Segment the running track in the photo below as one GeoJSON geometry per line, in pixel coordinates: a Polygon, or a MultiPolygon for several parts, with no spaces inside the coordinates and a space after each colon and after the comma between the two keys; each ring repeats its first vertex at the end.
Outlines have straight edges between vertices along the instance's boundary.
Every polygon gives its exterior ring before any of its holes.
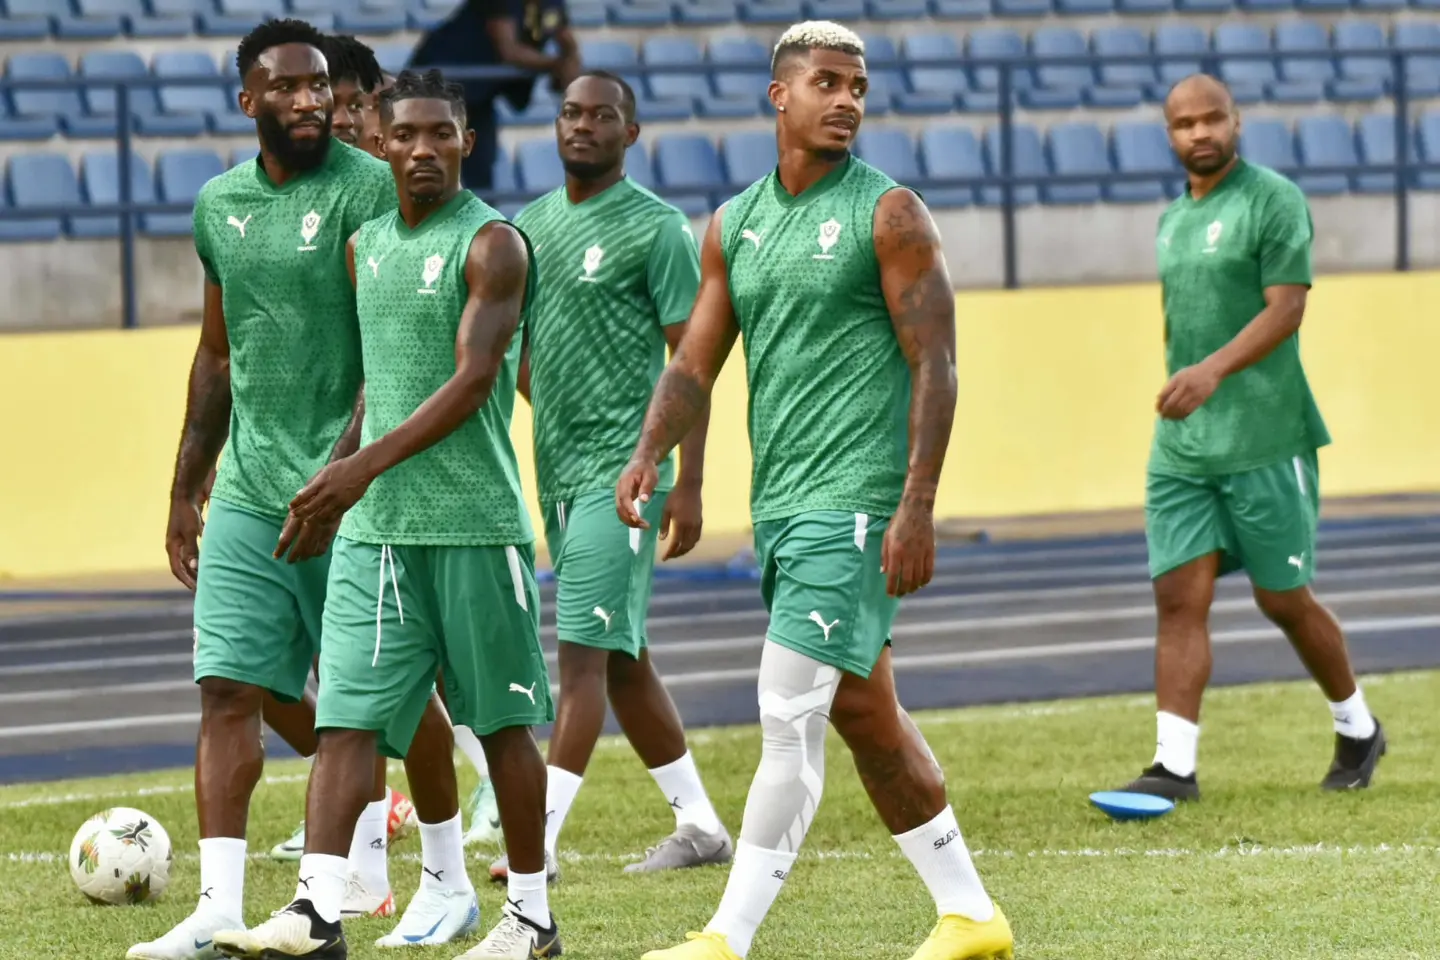
{"type": "MultiPolygon", "coordinates": [[[[1151,690],[1154,620],[1142,537],[1129,534],[1099,538],[1015,541],[943,547],[932,585],[903,603],[895,631],[895,666],[902,700],[911,710],[1151,690]]],[[[0,783],[190,765],[198,719],[198,693],[190,678],[190,604],[181,593],[108,612],[6,619],[0,602],[0,783]]],[[[1440,516],[1335,521],[1322,527],[1318,589],[1346,625],[1353,657],[1362,673],[1440,666],[1440,516]]],[[[709,577],[670,578],[656,584],[649,631],[654,659],[690,727],[753,722],[757,716],[754,686],[765,621],[757,587],[741,570],[714,570],[709,577]]],[[[1282,636],[1255,613],[1243,574],[1222,580],[1211,622],[1216,647],[1215,682],[1226,685],[1305,676],[1282,636]]],[[[546,586],[542,638],[554,669],[553,588],[546,586]]],[[[273,734],[266,739],[272,756],[289,753],[273,734]]]]}

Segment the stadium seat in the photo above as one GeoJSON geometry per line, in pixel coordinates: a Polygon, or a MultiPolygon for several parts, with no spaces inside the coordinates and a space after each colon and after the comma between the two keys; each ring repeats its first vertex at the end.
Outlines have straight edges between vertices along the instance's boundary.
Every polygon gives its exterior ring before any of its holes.
{"type": "Polygon", "coordinates": [[[1307,168],[1318,168],[1359,165],[1353,129],[1342,117],[1333,116],[1308,116],[1300,119],[1296,131],[1297,153],[1301,171],[1295,180],[1307,194],[1318,196],[1338,195],[1348,192],[1350,184],[1349,175],[1336,173],[1320,174],[1309,174],[1302,172],[1307,168]]]}
{"type": "MultiPolygon", "coordinates": [[[[1421,115],[1418,122],[1415,140],[1418,148],[1419,159],[1426,164],[1440,164],[1440,110],[1431,109],[1421,115]]],[[[1422,171],[1417,176],[1416,185],[1422,189],[1431,190],[1440,189],[1440,171],[1422,171]]]]}
{"type": "MultiPolygon", "coordinates": [[[[286,15],[284,0],[214,0],[215,12],[209,12],[202,7],[199,19],[199,31],[202,36],[217,37],[240,37],[251,31],[258,22],[286,15]]],[[[333,28],[333,17],[312,12],[306,19],[320,30],[324,31],[333,28]]]]}
{"type": "MultiPolygon", "coordinates": [[[[1104,135],[1097,126],[1089,123],[1061,123],[1050,127],[1047,136],[1052,170],[1059,176],[1105,175],[1111,171],[1107,147],[1104,135]]],[[[1099,183],[1049,184],[1043,191],[1046,202],[1053,204],[1092,204],[1101,201],[1101,189],[1099,183]]]]}
{"type": "Polygon", "coordinates": [[[1345,56],[1345,50],[1371,50],[1387,47],[1386,39],[1379,24],[1371,21],[1346,20],[1337,23],[1334,29],[1334,46],[1339,56],[1339,69],[1342,77],[1351,80],[1367,81],[1374,85],[1378,95],[1382,95],[1385,87],[1393,77],[1390,60],[1381,57],[1345,56]]]}
{"type": "Polygon", "coordinates": [[[177,20],[187,25],[187,33],[196,30],[199,15],[203,12],[208,13],[214,10],[209,0],[148,0],[150,12],[158,19],[177,20]]]}
{"type": "MultiPolygon", "coordinates": [[[[1068,104],[1055,96],[1056,91],[1078,91],[1086,104],[1098,108],[1132,108],[1140,105],[1144,97],[1142,85],[1114,86],[1096,85],[1096,74],[1093,68],[1084,65],[1056,66],[1041,65],[1036,72],[1040,90],[1022,92],[1022,103],[1037,109],[1060,107],[1068,104]]],[[[1032,52],[1038,57],[1082,57],[1090,53],[1085,38],[1076,30],[1066,27],[1045,27],[1037,30],[1031,37],[1032,52]]]]}
{"type": "Polygon", "coordinates": [[[63,0],[36,0],[30,3],[9,0],[0,4],[0,9],[5,13],[0,18],[0,41],[44,40],[53,31],[53,17],[65,15],[68,11],[63,0]]]}
{"type": "Polygon", "coordinates": [[[804,0],[802,5],[807,19],[828,20],[839,22],[847,22],[866,19],[865,0],[804,0]]]}
{"type": "Polygon", "coordinates": [[[6,97],[0,93],[0,141],[40,141],[48,139],[58,131],[58,121],[54,116],[30,117],[16,117],[12,115],[6,97]]]}
{"type": "MultiPolygon", "coordinates": [[[[202,149],[184,149],[160,153],[157,164],[157,191],[160,202],[193,204],[204,184],[224,171],[225,167],[220,157],[211,151],[202,149]]],[[[142,231],[147,234],[161,236],[188,236],[192,230],[192,215],[187,213],[171,214],[147,214],[142,217],[142,231]]]]}
{"type": "Polygon", "coordinates": [[[374,46],[376,57],[383,70],[392,74],[398,74],[408,63],[413,51],[411,45],[396,43],[387,43],[374,46]]]}
{"type": "Polygon", "coordinates": [[[407,25],[407,12],[403,3],[393,0],[364,0],[358,5],[342,4],[333,16],[337,32],[369,36],[394,33],[404,30],[407,25]]]}
{"type": "MultiPolygon", "coordinates": [[[[113,119],[86,116],[78,91],[72,88],[52,90],[28,89],[11,90],[11,102],[14,114],[19,117],[46,119],[51,117],[67,135],[78,138],[93,137],[114,137],[115,131],[113,119]]],[[[62,55],[55,53],[26,53],[12,55],[6,63],[6,76],[13,79],[52,80],[70,79],[70,65],[62,55]]]]}
{"type": "Polygon", "coordinates": [[[1167,88],[1190,74],[1201,72],[1204,66],[1203,55],[1207,52],[1208,42],[1205,33],[1199,28],[1189,24],[1166,23],[1156,29],[1153,40],[1155,53],[1176,55],[1185,54],[1197,54],[1194,60],[1160,62],[1158,70],[1160,82],[1167,88]]]}
{"type": "MultiPolygon", "coordinates": [[[[652,73],[648,78],[650,95],[660,99],[691,101],[700,116],[731,118],[742,118],[756,115],[758,105],[754,97],[718,97],[713,93],[706,75],[699,73],[652,73]]],[[[653,65],[669,65],[700,64],[703,59],[698,45],[690,37],[661,35],[646,39],[642,49],[643,61],[653,65]]]]}
{"type": "MultiPolygon", "coordinates": [[[[930,125],[920,135],[919,144],[921,157],[928,179],[983,179],[987,174],[980,143],[974,132],[967,127],[955,125],[930,125]]],[[[963,208],[974,204],[975,188],[970,186],[946,186],[925,189],[926,203],[937,208],[963,208]]]]}
{"type": "Polygon", "coordinates": [[[1233,12],[1233,0],[1176,0],[1176,8],[1178,12],[1192,14],[1223,14],[1233,12]]]}
{"type": "MultiPolygon", "coordinates": [[[[1149,53],[1149,45],[1144,35],[1133,26],[1101,27],[1091,34],[1091,47],[1097,55],[1114,57],[1125,56],[1142,56],[1149,53]]],[[[1101,85],[1108,88],[1137,88],[1151,93],[1158,81],[1154,66],[1142,63],[1104,64],[1097,67],[1101,85]]]]}
{"type": "Polygon", "coordinates": [[[1107,197],[1111,202],[1138,203],[1160,201],[1173,192],[1173,186],[1180,173],[1181,168],[1171,149],[1163,124],[1147,122],[1118,123],[1112,130],[1111,143],[1115,170],[1120,173],[1141,174],[1155,173],[1169,175],[1163,179],[1126,181],[1112,184],[1107,191],[1107,197]]]}
{"type": "Polygon", "coordinates": [[[1408,0],[1355,0],[1355,7],[1358,11],[1366,13],[1392,13],[1405,9],[1408,0]]]}
{"type": "Polygon", "coordinates": [[[54,18],[55,36],[63,40],[115,40],[125,31],[127,14],[140,14],[139,0],[74,0],[74,14],[68,9],[54,18]]]}
{"type": "Polygon", "coordinates": [[[730,69],[717,69],[714,75],[714,86],[721,97],[750,98],[768,110],[769,104],[767,92],[770,79],[770,54],[756,39],[746,36],[722,36],[710,39],[707,50],[708,58],[716,67],[725,67],[730,69]]]}
{"type": "MultiPolygon", "coordinates": [[[[130,86],[129,93],[132,124],[142,135],[188,137],[203,133],[203,124],[188,116],[168,116],[161,113],[157,103],[155,89],[148,87],[130,86]]],[[[147,76],[148,71],[138,55],[132,52],[103,50],[82,55],[78,74],[85,78],[116,79],[147,76]]],[[[85,87],[82,93],[87,111],[92,117],[112,117],[116,115],[117,92],[115,87],[95,85],[85,87]]]]}
{"type": "MultiPolygon", "coordinates": [[[[196,127],[195,134],[202,132],[209,126],[218,128],[217,119],[231,112],[224,87],[216,85],[205,86],[166,85],[158,88],[158,102],[162,113],[172,118],[187,117],[196,127]]],[[[200,50],[171,50],[157,53],[151,66],[156,77],[219,76],[215,62],[208,53],[200,50]]]]}
{"type": "Polygon", "coordinates": [[[910,21],[924,18],[928,12],[926,0],[867,0],[866,7],[869,19],[880,21],[910,21]]]}
{"type": "Polygon", "coordinates": [[[527,193],[543,194],[564,184],[564,169],[553,142],[549,138],[523,140],[516,147],[516,170],[519,187],[527,193]]]}
{"type": "Polygon", "coordinates": [[[658,139],[655,143],[653,157],[656,176],[664,196],[688,215],[694,216],[707,213],[712,209],[710,193],[726,187],[726,180],[721,168],[720,159],[713,143],[703,135],[682,134],[658,139]]]}
{"type": "MultiPolygon", "coordinates": [[[[1274,31],[1275,48],[1278,54],[1306,52],[1330,53],[1330,43],[1327,29],[1318,22],[1311,20],[1288,20],[1277,24],[1274,31]]],[[[1279,58],[1278,70],[1280,78],[1287,83],[1310,82],[1329,83],[1336,75],[1333,58],[1287,58],[1283,56],[1279,58]]]]}
{"type": "MultiPolygon", "coordinates": [[[[64,155],[53,153],[34,153],[12,156],[9,163],[10,199],[14,210],[38,207],[60,205],[80,205],[80,196],[78,182],[68,160],[64,155]]],[[[56,239],[63,228],[63,218],[43,218],[31,222],[36,239],[56,239]]]]}
{"type": "MultiPolygon", "coordinates": [[[[1359,158],[1361,163],[1368,166],[1390,165],[1396,163],[1398,156],[1394,113],[1388,114],[1367,114],[1360,119],[1357,125],[1359,158]]],[[[1394,191],[1396,184],[1396,174],[1388,173],[1361,173],[1355,179],[1355,190],[1362,193],[1386,193],[1394,191]]],[[[1410,160],[1417,161],[1420,155],[1414,132],[1409,130],[1408,140],[1410,160]]],[[[1412,175],[1410,183],[1416,182],[1412,175]]]]}
{"type": "MultiPolygon", "coordinates": [[[[80,166],[80,182],[86,202],[92,205],[110,205],[120,203],[119,154],[112,150],[88,152],[82,156],[80,166]]],[[[108,238],[119,236],[121,228],[119,216],[77,216],[70,219],[70,234],[75,237],[108,238]]],[[[132,152],[130,170],[131,200],[138,203],[154,202],[154,185],[149,165],[142,157],[132,152]]],[[[139,232],[140,224],[138,216],[134,222],[135,232],[139,232]]]]}
{"type": "Polygon", "coordinates": [[[1112,14],[1115,10],[1115,0],[1056,0],[1055,5],[1056,12],[1062,15],[1079,16],[1104,16],[1112,14]]]}
{"type": "Polygon", "coordinates": [[[231,151],[228,162],[230,167],[234,167],[244,163],[254,161],[259,154],[258,146],[252,145],[238,147],[231,151]]]}
{"type": "Polygon", "coordinates": [[[990,15],[990,5],[989,0],[934,0],[931,4],[932,14],[936,19],[943,20],[976,21],[988,19],[990,15]]]}
{"type": "Polygon", "coordinates": [[[671,4],[654,0],[629,0],[608,6],[608,22],[618,27],[645,28],[656,28],[668,25],[674,16],[671,4]]]}
{"type": "Polygon", "coordinates": [[[677,22],[685,26],[718,26],[733,23],[739,16],[734,0],[681,0],[675,7],[677,22]]]}
{"type": "Polygon", "coordinates": [[[1166,14],[1174,11],[1174,3],[1170,0],[1116,0],[1116,9],[1123,16],[1132,16],[1166,14]]]}
{"type": "MultiPolygon", "coordinates": [[[[860,37],[865,46],[869,84],[866,100],[866,116],[883,116],[889,112],[896,96],[906,94],[908,89],[903,73],[895,64],[900,62],[901,56],[894,40],[886,34],[864,33],[860,37]]],[[[954,96],[919,94],[911,94],[906,101],[906,109],[918,112],[949,112],[954,106],[954,96]],[[931,101],[939,101],[944,105],[944,109],[936,111],[915,110],[916,106],[923,106],[927,99],[931,101]]]]}
{"type": "Polygon", "coordinates": [[[1242,156],[1259,164],[1270,167],[1288,176],[1292,175],[1298,166],[1293,139],[1290,131],[1283,121],[1271,119],[1254,119],[1243,125],[1239,148],[1242,156]]]}
{"type": "Polygon", "coordinates": [[[657,188],[657,180],[652,162],[648,151],[643,143],[638,142],[626,151],[625,168],[626,175],[640,185],[653,191],[657,188]]]}
{"type": "Polygon", "coordinates": [[[742,23],[784,26],[804,20],[803,8],[800,0],[740,0],[738,5],[739,19],[742,23]]]}
{"type": "Polygon", "coordinates": [[[1045,17],[1052,12],[1051,0],[994,0],[994,7],[997,17],[1008,18],[1045,17]]]}
{"type": "MultiPolygon", "coordinates": [[[[1267,88],[1279,80],[1273,60],[1237,59],[1221,56],[1218,65],[1219,76],[1230,86],[1237,103],[1246,104],[1258,102],[1264,98],[1267,88]]],[[[1254,23],[1242,22],[1226,22],[1216,27],[1213,37],[1214,50],[1219,54],[1250,54],[1270,52],[1270,38],[1266,29],[1254,23]]]]}
{"type": "Polygon", "coordinates": [[[1296,0],[1296,6],[1299,11],[1310,13],[1338,13],[1349,9],[1351,5],[1350,0],[1296,0]]]}
{"type": "Polygon", "coordinates": [[[863,129],[856,138],[855,153],[865,162],[877,168],[902,185],[911,185],[921,181],[921,175],[914,144],[906,130],[891,127],[863,129]]]}
{"type": "Polygon", "coordinates": [[[903,38],[901,48],[903,60],[941,61],[941,63],[911,66],[907,72],[913,95],[901,90],[894,92],[894,104],[899,113],[948,113],[955,108],[955,98],[968,90],[969,82],[961,65],[960,46],[951,34],[941,32],[917,33],[908,34],[903,38]]]}
{"type": "Polygon", "coordinates": [[[1426,98],[1440,95],[1440,24],[1432,21],[1403,21],[1393,24],[1393,46],[1400,51],[1425,51],[1426,55],[1408,57],[1405,62],[1405,76],[1408,96],[1426,98]]]}
{"type": "MultiPolygon", "coordinates": [[[[1024,40],[1014,31],[1007,28],[983,28],[971,32],[968,38],[968,53],[970,57],[988,59],[1007,59],[1024,57],[1026,53],[1024,40]]],[[[1000,69],[996,67],[976,67],[972,69],[973,86],[979,90],[994,91],[999,89],[1000,69]]],[[[1029,68],[1021,66],[1009,68],[1012,90],[1019,91],[1033,88],[1033,77],[1029,68]]]]}
{"type": "Polygon", "coordinates": [[[721,151],[730,187],[742,189],[770,174],[778,162],[777,144],[774,135],[768,131],[745,131],[729,134],[723,141],[721,151]]]}
{"type": "Polygon", "coordinates": [[[1295,0],[1237,0],[1237,8],[1246,13],[1279,13],[1291,10],[1295,4],[1295,0]]]}
{"type": "MultiPolygon", "coordinates": [[[[1012,174],[1016,176],[1043,177],[1049,174],[1039,134],[1033,126],[1018,124],[1011,126],[1012,138],[1012,174]]],[[[988,128],[984,136],[985,163],[987,168],[997,176],[1003,173],[1000,127],[996,125],[988,128]]],[[[1031,205],[1037,202],[1039,196],[1038,187],[1034,185],[1014,186],[1013,197],[1015,206],[1031,205]]],[[[982,204],[990,206],[1000,205],[1003,201],[1002,187],[982,187],[980,198],[982,204]]]]}

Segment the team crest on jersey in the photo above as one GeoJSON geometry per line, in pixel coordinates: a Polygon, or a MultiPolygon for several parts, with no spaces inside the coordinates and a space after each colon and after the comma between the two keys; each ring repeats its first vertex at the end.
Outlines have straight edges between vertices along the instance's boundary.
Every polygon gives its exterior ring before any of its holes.
{"type": "Polygon", "coordinates": [[[435,294],[434,284],[439,278],[443,269],[445,261],[440,254],[432,254],[424,261],[421,280],[426,284],[424,288],[417,289],[417,293],[424,294],[435,294]]]}
{"type": "Polygon", "coordinates": [[[303,243],[297,250],[303,252],[318,249],[312,243],[318,233],[322,217],[313,209],[302,218],[300,231],[303,243]]]}
{"type": "Polygon", "coordinates": [[[822,252],[813,256],[817,259],[823,259],[828,260],[833,258],[830,252],[837,242],[842,226],[836,219],[832,218],[819,225],[818,243],[822,252]]]}
{"type": "Polygon", "coordinates": [[[1208,225],[1206,232],[1206,240],[1207,246],[1203,252],[1208,253],[1212,253],[1216,251],[1218,242],[1221,237],[1223,230],[1223,225],[1221,221],[1217,220],[1208,225]]]}
{"type": "Polygon", "coordinates": [[[595,282],[593,275],[599,267],[604,256],[604,250],[597,244],[587,249],[584,254],[583,267],[584,275],[578,278],[583,281],[590,282],[595,282]]]}

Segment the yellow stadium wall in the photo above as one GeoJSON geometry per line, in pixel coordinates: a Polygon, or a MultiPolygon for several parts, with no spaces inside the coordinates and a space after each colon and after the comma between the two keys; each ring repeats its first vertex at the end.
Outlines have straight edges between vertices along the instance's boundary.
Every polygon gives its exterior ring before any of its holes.
{"type": "MultiPolygon", "coordinates": [[[[1125,286],[958,294],[959,405],[937,516],[1007,516],[1130,507],[1141,504],[1154,398],[1164,380],[1157,286],[1125,286]]],[[[169,481],[182,415],[185,381],[196,338],[195,328],[0,336],[0,579],[164,568],[163,539],[169,481]]],[[[1322,455],[1325,493],[1334,496],[1440,489],[1440,381],[1433,369],[1440,352],[1440,273],[1323,277],[1312,294],[1302,338],[1304,360],[1336,443],[1322,455]]],[[[738,348],[716,389],[705,494],[708,532],[740,533],[748,529],[748,452],[743,364],[738,348]]],[[[518,401],[514,427],[527,492],[535,509],[528,405],[518,401]]]]}

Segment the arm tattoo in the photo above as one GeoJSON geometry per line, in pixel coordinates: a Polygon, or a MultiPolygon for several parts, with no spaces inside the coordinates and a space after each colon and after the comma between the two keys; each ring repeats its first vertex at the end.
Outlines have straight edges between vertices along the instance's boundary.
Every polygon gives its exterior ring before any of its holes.
{"type": "Polygon", "coordinates": [[[938,233],[920,200],[905,190],[886,212],[877,250],[882,259],[882,278],[896,336],[912,374],[909,420],[909,463],[904,499],[932,503],[938,484],[952,428],[956,398],[954,296],[941,253],[938,233]]]}
{"type": "Polygon", "coordinates": [[[657,385],[646,415],[640,446],[635,456],[657,464],[689,434],[708,407],[709,393],[699,381],[679,364],[679,355],[666,368],[657,385]]]}
{"type": "Polygon", "coordinates": [[[227,440],[232,402],[230,370],[228,359],[217,356],[202,345],[197,351],[190,375],[185,421],[179,448],[171,493],[173,499],[194,500],[227,440]]]}

